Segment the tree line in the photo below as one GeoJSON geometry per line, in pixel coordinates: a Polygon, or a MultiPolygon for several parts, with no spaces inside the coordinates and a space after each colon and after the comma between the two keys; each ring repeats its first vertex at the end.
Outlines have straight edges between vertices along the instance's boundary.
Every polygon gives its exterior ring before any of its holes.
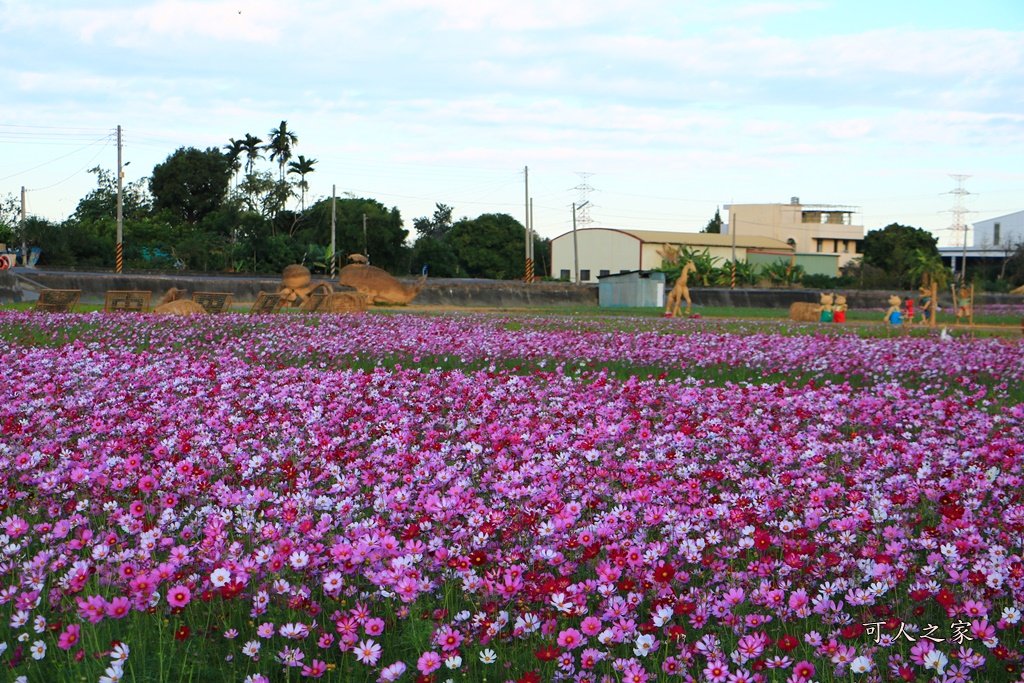
{"type": "MultiPolygon", "coordinates": [[[[417,238],[412,245],[397,206],[389,208],[374,199],[351,196],[319,198],[307,206],[308,176],[316,170],[317,159],[293,154],[300,140],[283,120],[268,133],[267,141],[250,133],[231,139],[221,148],[180,147],[154,167],[150,176],[123,185],[122,198],[124,268],[130,269],[177,269],[278,274],[289,264],[302,263],[314,271],[326,272],[333,258],[342,267],[349,253],[367,254],[373,264],[397,275],[426,272],[437,277],[523,278],[525,227],[508,214],[486,214],[453,222],[451,208],[439,203],[434,216],[413,219],[417,238]],[[335,214],[336,254],[330,253],[332,206],[335,214]]],[[[115,266],[117,174],[97,166],[89,171],[96,176],[96,188],[80,199],[74,212],[61,223],[30,216],[21,222],[14,197],[0,198],[0,242],[20,247],[21,243],[40,248],[39,266],[109,269],[115,266]]],[[[536,240],[538,267],[549,262],[549,240],[536,240]]]]}

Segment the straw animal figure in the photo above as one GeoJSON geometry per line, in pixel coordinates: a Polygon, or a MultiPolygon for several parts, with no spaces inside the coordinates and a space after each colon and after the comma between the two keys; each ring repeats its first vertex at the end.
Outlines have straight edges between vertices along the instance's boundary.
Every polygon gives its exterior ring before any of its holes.
{"type": "Polygon", "coordinates": [[[364,312],[368,310],[368,305],[367,298],[363,293],[345,291],[347,292],[337,292],[329,295],[324,304],[324,311],[330,313],[364,312]]]}
{"type": "Polygon", "coordinates": [[[194,315],[205,315],[206,311],[203,307],[194,301],[189,300],[182,298],[183,292],[172,286],[166,293],[158,306],[153,309],[153,313],[159,314],[185,316],[194,315]]]}
{"type": "Polygon", "coordinates": [[[311,294],[322,287],[328,295],[334,291],[328,283],[312,283],[310,271],[306,267],[299,264],[294,264],[286,267],[283,272],[281,284],[277,287],[277,293],[282,294],[282,298],[287,306],[298,306],[304,303],[311,294]]]}
{"type": "Polygon", "coordinates": [[[789,313],[789,319],[798,322],[818,322],[821,318],[823,308],[823,304],[819,303],[805,302],[795,302],[790,306],[789,313]]]}
{"type": "Polygon", "coordinates": [[[822,293],[820,296],[821,309],[820,316],[820,322],[824,322],[829,323],[833,322],[834,316],[834,295],[831,293],[822,293]]]}
{"type": "Polygon", "coordinates": [[[959,324],[961,316],[965,316],[969,321],[971,318],[971,305],[972,293],[970,289],[966,287],[961,287],[957,293],[955,304],[956,306],[956,322],[959,324]]]}
{"type": "Polygon", "coordinates": [[[846,312],[848,308],[845,295],[837,294],[835,297],[834,314],[833,321],[837,323],[846,323],[846,312]]]}
{"type": "Polygon", "coordinates": [[[380,268],[364,264],[350,264],[341,269],[339,276],[339,283],[355,289],[366,297],[368,303],[406,304],[416,297],[423,288],[426,275],[421,276],[414,285],[410,286],[405,285],[396,278],[380,268]]]}
{"type": "Polygon", "coordinates": [[[354,253],[347,256],[348,263],[368,264],[369,262],[368,258],[364,254],[354,253]]]}
{"type": "Polygon", "coordinates": [[[687,283],[689,274],[696,271],[696,268],[692,261],[684,266],[673,288],[666,299],[666,304],[665,317],[677,317],[680,313],[681,303],[684,299],[686,303],[686,315],[689,315],[691,310],[691,299],[687,283]]]}
{"type": "Polygon", "coordinates": [[[901,326],[903,319],[903,312],[901,306],[902,301],[900,297],[896,295],[891,295],[888,300],[890,306],[885,314],[884,321],[890,325],[895,326],[901,326]]]}
{"type": "Polygon", "coordinates": [[[933,314],[934,304],[932,300],[931,291],[930,287],[921,286],[919,289],[919,299],[922,318],[921,323],[924,324],[931,321],[930,320],[933,314]]]}

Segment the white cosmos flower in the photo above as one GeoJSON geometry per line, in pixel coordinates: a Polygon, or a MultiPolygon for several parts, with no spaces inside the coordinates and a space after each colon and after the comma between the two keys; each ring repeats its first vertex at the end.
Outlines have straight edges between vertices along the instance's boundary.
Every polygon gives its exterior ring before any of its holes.
{"type": "Polygon", "coordinates": [[[487,664],[491,664],[497,661],[497,657],[495,652],[490,649],[485,649],[479,653],[479,658],[482,663],[487,664]]]}
{"type": "Polygon", "coordinates": [[[231,572],[227,569],[222,567],[213,571],[210,576],[210,582],[215,587],[221,587],[227,584],[231,578],[231,572]]]}
{"type": "Polygon", "coordinates": [[[867,657],[862,655],[855,658],[851,664],[851,671],[855,673],[865,673],[871,670],[872,666],[872,661],[867,657]]]}

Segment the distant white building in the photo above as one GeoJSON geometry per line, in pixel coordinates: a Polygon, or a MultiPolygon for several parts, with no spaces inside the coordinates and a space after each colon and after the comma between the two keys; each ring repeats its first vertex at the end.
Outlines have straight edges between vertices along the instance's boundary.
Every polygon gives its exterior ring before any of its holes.
{"type": "Polygon", "coordinates": [[[958,273],[962,270],[962,263],[965,252],[968,261],[1004,260],[1024,244],[1024,210],[1009,214],[973,223],[973,240],[965,247],[962,241],[959,246],[939,247],[940,254],[949,261],[954,271],[958,273]]]}
{"type": "MultiPolygon", "coordinates": [[[[657,251],[667,245],[682,245],[699,250],[707,249],[710,256],[723,261],[732,259],[732,239],[729,235],[701,233],[669,232],[604,228],[578,229],[574,242],[574,233],[570,231],[553,239],[551,247],[552,277],[571,280],[575,279],[576,253],[578,257],[581,282],[597,282],[598,277],[637,271],[649,271],[662,266],[663,257],[657,251]]],[[[736,257],[738,261],[747,261],[750,255],[762,252],[774,254],[776,258],[789,258],[793,253],[792,247],[784,242],[770,237],[737,234],[736,257]]]]}

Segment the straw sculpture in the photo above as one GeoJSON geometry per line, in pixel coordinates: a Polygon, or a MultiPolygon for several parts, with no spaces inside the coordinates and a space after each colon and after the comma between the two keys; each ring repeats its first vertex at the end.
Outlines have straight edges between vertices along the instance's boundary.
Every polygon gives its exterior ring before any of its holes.
{"type": "Polygon", "coordinates": [[[185,316],[194,315],[206,315],[206,310],[196,302],[183,298],[186,292],[173,287],[166,293],[158,306],[153,309],[153,313],[167,315],[185,316]]]}
{"type": "Polygon", "coordinates": [[[341,269],[339,276],[340,284],[351,287],[366,296],[368,303],[406,304],[416,297],[422,289],[426,276],[422,276],[413,286],[407,286],[401,283],[398,279],[379,268],[363,264],[350,264],[341,269]]]}
{"type": "Polygon", "coordinates": [[[347,292],[338,292],[328,295],[321,308],[324,312],[333,313],[364,312],[368,310],[367,296],[358,292],[347,292]]]}
{"type": "Polygon", "coordinates": [[[328,294],[333,291],[332,287],[325,283],[312,283],[310,271],[304,265],[294,264],[286,267],[282,274],[282,281],[277,289],[277,293],[282,295],[283,300],[287,306],[300,306],[305,303],[310,294],[322,288],[328,294]]]}

